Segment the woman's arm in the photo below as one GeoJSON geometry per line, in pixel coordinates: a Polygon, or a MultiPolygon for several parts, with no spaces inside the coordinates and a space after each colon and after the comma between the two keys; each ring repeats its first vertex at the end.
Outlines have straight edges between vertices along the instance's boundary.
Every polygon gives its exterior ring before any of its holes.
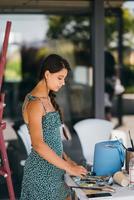
{"type": "Polygon", "coordinates": [[[66,161],[70,164],[76,166],[78,164],[72,160],[64,151],[62,155],[64,160],[66,161]]]}
{"type": "Polygon", "coordinates": [[[32,146],[35,151],[43,158],[49,162],[57,167],[66,171],[72,175],[81,176],[86,175],[87,171],[86,170],[83,166],[74,166],[70,164],[66,161],[57,155],[43,140],[42,125],[42,116],[44,115],[43,111],[44,113],[41,103],[38,101],[33,101],[29,103],[27,107],[28,121],[30,133],[32,146]]]}

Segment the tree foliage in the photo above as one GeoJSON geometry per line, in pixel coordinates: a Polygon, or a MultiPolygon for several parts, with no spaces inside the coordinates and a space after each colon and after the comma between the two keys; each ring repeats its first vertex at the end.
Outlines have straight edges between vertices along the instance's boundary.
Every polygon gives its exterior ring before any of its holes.
{"type": "MultiPolygon", "coordinates": [[[[76,46],[81,45],[85,47],[87,46],[85,45],[90,44],[86,41],[89,41],[91,35],[90,31],[91,25],[89,18],[91,17],[87,16],[75,16],[71,15],[73,16],[50,16],[48,17],[49,23],[49,29],[47,34],[49,38],[58,39],[63,38],[70,39],[76,46]]],[[[113,16],[109,16],[105,17],[105,36],[106,45],[109,46],[111,42],[117,42],[118,28],[118,18],[112,15],[113,16]]],[[[130,33],[134,33],[134,17],[132,13],[127,9],[123,9],[123,29],[124,35],[130,33]]],[[[124,38],[124,40],[129,40],[126,38],[124,38]]]]}
{"type": "Polygon", "coordinates": [[[89,32],[90,25],[89,24],[89,20],[87,16],[50,16],[49,19],[49,29],[47,34],[49,38],[58,39],[64,38],[65,39],[69,39],[75,44],[86,44],[90,37],[89,32]]]}

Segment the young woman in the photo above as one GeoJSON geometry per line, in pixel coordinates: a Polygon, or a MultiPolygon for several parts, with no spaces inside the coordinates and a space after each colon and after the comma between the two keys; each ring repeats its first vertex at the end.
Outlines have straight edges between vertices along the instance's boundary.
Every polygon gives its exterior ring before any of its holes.
{"type": "Polygon", "coordinates": [[[83,177],[82,176],[86,175],[87,171],[83,166],[79,166],[70,160],[63,152],[62,141],[61,142],[60,132],[61,120],[62,122],[61,114],[59,108],[54,99],[53,92],[57,92],[65,83],[65,79],[70,69],[68,62],[60,56],[54,54],[50,55],[43,61],[39,79],[39,81],[30,93],[26,96],[23,107],[23,114],[24,120],[28,127],[32,143],[32,149],[30,154],[25,164],[21,195],[20,200],[70,200],[70,191],[66,184],[65,185],[64,176],[65,172],[69,173],[70,175],[83,177]]]}

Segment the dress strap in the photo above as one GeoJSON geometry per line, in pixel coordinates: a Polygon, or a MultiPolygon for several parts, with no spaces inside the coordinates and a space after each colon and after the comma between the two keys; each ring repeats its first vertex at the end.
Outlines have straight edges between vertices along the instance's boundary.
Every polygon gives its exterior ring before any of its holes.
{"type": "Polygon", "coordinates": [[[45,113],[47,113],[45,106],[41,99],[38,97],[37,97],[40,101],[44,109],[45,113]]]}
{"type": "Polygon", "coordinates": [[[30,94],[29,94],[26,96],[23,106],[24,104],[23,108],[28,101],[33,101],[31,100],[35,101],[33,100],[39,100],[41,103],[46,114],[47,112],[45,106],[40,97],[37,97],[30,94]]]}

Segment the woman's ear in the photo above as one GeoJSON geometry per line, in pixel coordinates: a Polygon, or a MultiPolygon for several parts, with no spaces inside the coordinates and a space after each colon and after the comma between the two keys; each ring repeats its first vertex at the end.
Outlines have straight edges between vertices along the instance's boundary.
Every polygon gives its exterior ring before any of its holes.
{"type": "Polygon", "coordinates": [[[44,75],[46,80],[47,80],[50,73],[48,70],[44,73],[46,74],[44,75]]]}

